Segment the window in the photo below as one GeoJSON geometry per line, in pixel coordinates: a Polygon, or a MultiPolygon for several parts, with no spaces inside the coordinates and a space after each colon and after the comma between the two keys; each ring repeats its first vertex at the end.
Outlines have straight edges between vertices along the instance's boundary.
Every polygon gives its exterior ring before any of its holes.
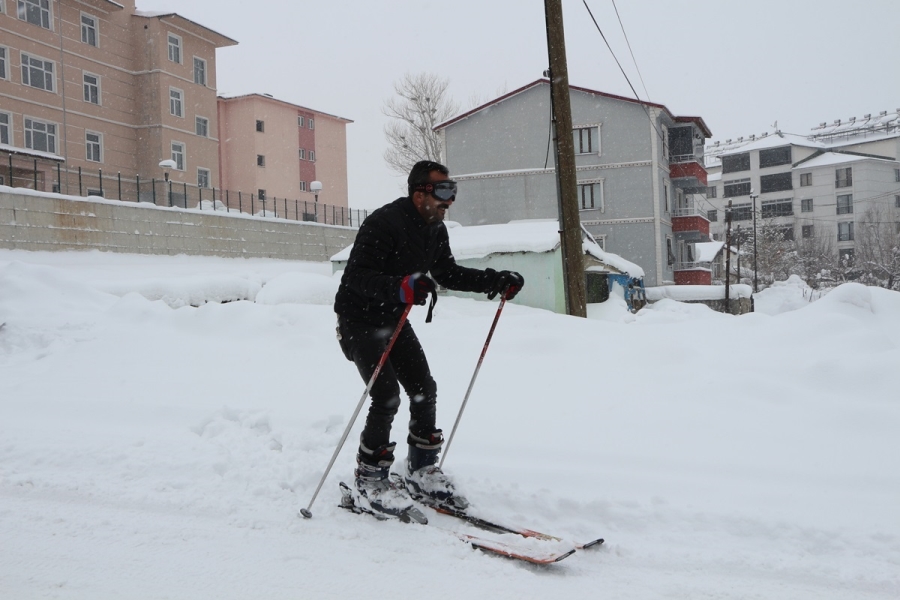
{"type": "Polygon", "coordinates": [[[210,188],[210,170],[202,168],[198,168],[197,173],[197,182],[198,188],[210,188]]]}
{"type": "Polygon", "coordinates": [[[9,113],[0,112],[0,144],[5,144],[12,145],[11,124],[11,117],[9,113]]]}
{"type": "Polygon", "coordinates": [[[257,166],[261,167],[265,167],[265,156],[263,155],[257,155],[257,166]]]}
{"type": "Polygon", "coordinates": [[[669,181],[665,181],[663,186],[663,190],[664,210],[667,214],[669,211],[669,181]]]}
{"type": "Polygon", "coordinates": [[[791,225],[781,227],[777,230],[780,234],[782,241],[794,241],[794,229],[792,225],[791,225]]]}
{"type": "Polygon", "coordinates": [[[86,153],[86,160],[93,162],[102,162],[102,134],[93,132],[86,131],[85,137],[86,153]]]}
{"type": "Polygon", "coordinates": [[[305,181],[300,181],[299,183],[299,187],[300,191],[307,191],[307,182],[305,181]]]}
{"type": "Polygon", "coordinates": [[[804,173],[800,175],[800,187],[812,186],[812,173],[804,173]]]}
{"type": "Polygon", "coordinates": [[[801,199],[801,212],[813,212],[813,199],[801,199]]]}
{"type": "Polygon", "coordinates": [[[750,157],[749,152],[735,155],[721,157],[722,165],[722,172],[725,173],[745,171],[750,170],[750,157]]]}
{"type": "Polygon", "coordinates": [[[32,24],[37,25],[46,29],[51,29],[50,6],[50,0],[18,0],[17,9],[18,7],[18,18],[32,24]]]}
{"type": "Polygon", "coordinates": [[[712,210],[708,210],[707,213],[707,220],[711,222],[717,222],[718,218],[718,211],[714,209],[712,210]]]}
{"type": "Polygon", "coordinates": [[[575,154],[599,154],[600,149],[599,126],[587,127],[573,129],[573,138],[575,154]]]}
{"type": "Polygon", "coordinates": [[[663,160],[668,161],[669,159],[670,136],[669,131],[666,125],[662,125],[662,133],[661,135],[663,143],[662,142],[663,160]]]}
{"type": "Polygon", "coordinates": [[[264,132],[265,128],[263,120],[256,120],[256,125],[255,123],[256,131],[259,132],[264,132]]]}
{"type": "Polygon", "coordinates": [[[305,126],[305,118],[302,116],[298,116],[298,126],[302,128],[303,127],[305,126]]]}
{"type": "Polygon", "coordinates": [[[26,117],[24,121],[25,123],[25,147],[33,150],[56,153],[56,124],[40,121],[26,117]]]}
{"type": "Polygon", "coordinates": [[[185,147],[183,143],[177,142],[171,142],[171,158],[176,164],[175,169],[181,171],[185,171],[185,147]]]}
{"type": "Polygon", "coordinates": [[[99,76],[84,72],[83,77],[84,101],[97,105],[100,105],[100,80],[99,76]]]}
{"type": "Polygon", "coordinates": [[[751,191],[751,185],[750,178],[746,178],[742,179],[734,180],[724,182],[724,190],[723,197],[726,198],[749,195],[751,191]]]}
{"type": "Polygon", "coordinates": [[[606,249],[605,245],[606,243],[606,234],[601,234],[603,235],[594,235],[592,236],[597,244],[601,249],[605,251],[606,249]]]}
{"type": "Polygon", "coordinates": [[[837,188],[848,187],[852,186],[852,169],[851,167],[836,169],[835,187],[837,188]]]}
{"type": "Polygon", "coordinates": [[[670,268],[676,261],[676,259],[673,250],[673,242],[671,237],[667,235],[666,239],[667,259],[667,264],[670,268]]]}
{"type": "Polygon", "coordinates": [[[895,196],[895,206],[896,208],[900,208],[900,195],[896,195],[898,196],[895,196]]]}
{"type": "Polygon", "coordinates": [[[7,68],[7,60],[8,50],[4,47],[0,47],[0,79],[8,79],[7,68]]]}
{"type": "Polygon", "coordinates": [[[311,116],[307,119],[308,123],[308,127],[310,130],[314,129],[314,120],[311,116]]]}
{"type": "Polygon", "coordinates": [[[179,118],[183,117],[184,96],[183,91],[175,88],[169,88],[170,104],[170,114],[179,118]]]}
{"type": "Polygon", "coordinates": [[[753,214],[752,203],[743,203],[734,205],[732,206],[732,221],[745,221],[752,220],[753,214]]]}
{"type": "Polygon", "coordinates": [[[838,222],[838,241],[852,241],[854,238],[853,231],[854,227],[854,222],[838,222]]]}
{"type": "Polygon", "coordinates": [[[836,214],[853,214],[852,194],[847,194],[845,195],[837,195],[837,205],[836,214]]]}
{"type": "Polygon", "coordinates": [[[804,225],[801,227],[802,233],[802,238],[806,239],[814,237],[813,230],[813,225],[804,225]]]}
{"type": "Polygon", "coordinates": [[[762,201],[761,206],[761,217],[765,219],[768,218],[780,217],[793,215],[793,202],[791,198],[786,199],[770,200],[762,201]]]}
{"type": "Polygon", "coordinates": [[[601,180],[592,182],[584,182],[578,184],[578,194],[580,201],[581,209],[603,209],[603,188],[601,180]]]}
{"type": "Polygon", "coordinates": [[[35,88],[53,92],[55,90],[54,63],[51,61],[21,53],[22,73],[22,84],[35,88]]]}
{"type": "Polygon", "coordinates": [[[206,69],[207,64],[205,60],[194,56],[193,61],[193,71],[194,83],[199,85],[206,86],[207,82],[206,69]]]}
{"type": "Polygon", "coordinates": [[[315,152],[314,150],[310,150],[308,154],[309,154],[309,160],[311,161],[315,161],[315,152]]]}
{"type": "Polygon", "coordinates": [[[261,201],[265,201],[266,199],[266,190],[264,189],[258,189],[257,195],[259,200],[261,201]]]}
{"type": "Polygon", "coordinates": [[[203,137],[208,137],[209,125],[209,120],[203,117],[197,116],[195,118],[195,131],[196,135],[203,137]]]}
{"type": "Polygon", "coordinates": [[[778,165],[789,164],[792,162],[790,145],[783,147],[769,149],[760,150],[759,154],[760,168],[764,168],[778,165]]]}
{"type": "Polygon", "coordinates": [[[306,150],[302,148],[300,149],[299,150],[299,157],[301,160],[305,160],[306,158],[306,150]]]}
{"type": "Polygon", "coordinates": [[[839,260],[846,265],[851,265],[853,260],[854,250],[855,249],[849,248],[845,249],[839,249],[839,260]]]}
{"type": "Polygon", "coordinates": [[[895,182],[900,182],[900,168],[896,169],[894,169],[895,173],[895,182]]]}
{"type": "Polygon", "coordinates": [[[792,174],[789,172],[767,175],[760,176],[760,189],[761,193],[775,192],[789,190],[793,189],[792,180],[792,174]]]}
{"type": "Polygon", "coordinates": [[[715,186],[711,186],[707,188],[707,197],[710,198],[717,198],[717,189],[715,186]]]}
{"type": "Polygon", "coordinates": [[[96,18],[90,15],[82,13],[81,16],[81,40],[82,42],[92,46],[98,46],[97,26],[98,22],[96,18]]]}
{"type": "Polygon", "coordinates": [[[168,36],[168,59],[173,62],[180,64],[182,63],[181,56],[182,40],[179,36],[169,33],[168,36]]]}

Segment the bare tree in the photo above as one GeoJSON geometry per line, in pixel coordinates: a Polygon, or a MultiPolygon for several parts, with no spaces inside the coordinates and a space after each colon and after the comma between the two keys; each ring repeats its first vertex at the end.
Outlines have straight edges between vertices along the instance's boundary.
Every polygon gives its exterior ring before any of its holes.
{"type": "Polygon", "coordinates": [[[876,206],[870,208],[857,223],[856,248],[853,258],[853,265],[860,273],[860,281],[865,284],[878,286],[893,290],[900,290],[900,234],[895,223],[887,221],[885,211],[876,206]]]}
{"type": "Polygon", "coordinates": [[[837,280],[844,280],[844,266],[838,260],[834,240],[834,229],[823,228],[819,226],[801,222],[801,230],[804,225],[812,227],[809,237],[802,237],[794,242],[792,251],[793,257],[791,268],[791,273],[799,275],[811,287],[829,286],[837,280]]]}
{"type": "Polygon", "coordinates": [[[395,96],[385,101],[383,113],[392,120],[386,125],[384,130],[389,146],[384,153],[384,158],[391,170],[401,175],[407,175],[414,164],[421,160],[431,160],[443,163],[444,157],[442,138],[433,128],[458,113],[458,106],[446,92],[450,81],[430,73],[408,74],[394,83],[395,96]]]}
{"type": "MultiPolygon", "coordinates": [[[[778,223],[772,219],[761,219],[758,224],[756,235],[756,255],[757,275],[761,290],[765,289],[775,281],[785,279],[789,276],[794,259],[792,244],[787,238],[786,226],[778,223]]],[[[742,247],[749,257],[745,253],[742,271],[749,269],[752,277],[754,244],[754,233],[752,229],[748,229],[744,234],[744,238],[741,243],[742,247]]]]}

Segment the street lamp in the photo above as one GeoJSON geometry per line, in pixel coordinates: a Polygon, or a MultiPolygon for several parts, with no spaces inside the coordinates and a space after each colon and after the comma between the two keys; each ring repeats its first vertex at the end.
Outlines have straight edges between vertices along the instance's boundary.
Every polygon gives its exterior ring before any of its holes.
{"type": "Polygon", "coordinates": [[[757,221],[756,200],[759,194],[755,194],[751,188],[750,197],[752,201],[753,218],[754,258],[754,269],[753,290],[755,294],[758,290],[758,272],[757,261],[758,257],[757,246],[757,221]]]}
{"type": "Polygon", "coordinates": [[[311,192],[315,193],[315,202],[319,201],[318,200],[318,195],[321,190],[323,186],[321,182],[316,180],[311,182],[309,187],[311,192]]]}
{"type": "Polygon", "coordinates": [[[176,168],[177,164],[174,160],[170,159],[167,159],[160,161],[158,166],[164,170],[164,179],[166,183],[167,187],[168,200],[168,204],[171,208],[172,204],[171,182],[169,176],[169,170],[176,168]]]}

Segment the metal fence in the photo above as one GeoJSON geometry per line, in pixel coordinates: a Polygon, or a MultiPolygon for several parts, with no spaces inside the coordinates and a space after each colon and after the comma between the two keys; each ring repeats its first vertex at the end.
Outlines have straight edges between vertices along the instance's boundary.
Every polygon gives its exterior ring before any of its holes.
{"type": "Polygon", "coordinates": [[[0,149],[0,157],[5,159],[0,167],[0,185],[87,197],[93,196],[108,199],[226,213],[237,213],[258,217],[274,218],[353,227],[359,227],[369,211],[318,203],[315,199],[281,198],[237,191],[205,187],[165,179],[123,176],[119,173],[113,174],[105,173],[100,169],[94,171],[66,168],[57,160],[21,155],[0,149]]]}

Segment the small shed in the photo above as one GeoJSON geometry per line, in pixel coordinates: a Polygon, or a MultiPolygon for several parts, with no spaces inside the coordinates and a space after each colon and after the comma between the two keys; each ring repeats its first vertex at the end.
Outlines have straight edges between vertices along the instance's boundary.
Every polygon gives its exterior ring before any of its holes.
{"type": "MultiPolygon", "coordinates": [[[[526,285],[512,302],[565,314],[566,310],[559,226],[557,220],[526,220],[501,224],[465,227],[453,222],[446,222],[452,251],[458,264],[472,268],[518,271],[525,279],[526,285]]],[[[582,241],[585,254],[585,273],[589,302],[605,302],[614,283],[622,285],[629,304],[635,310],[644,305],[643,269],[617,255],[604,251],[587,232],[583,232],[582,241]]],[[[345,269],[352,245],[331,257],[333,272],[345,269]]],[[[448,295],[483,299],[484,295],[448,290],[440,290],[448,295]]]]}

